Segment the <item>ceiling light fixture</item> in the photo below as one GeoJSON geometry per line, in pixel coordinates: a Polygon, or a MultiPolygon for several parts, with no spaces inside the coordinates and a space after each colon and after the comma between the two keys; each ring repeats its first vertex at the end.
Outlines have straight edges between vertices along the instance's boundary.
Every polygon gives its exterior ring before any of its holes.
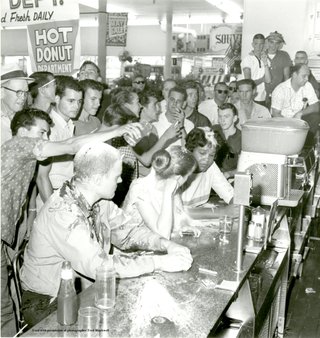
{"type": "Polygon", "coordinates": [[[234,16],[235,15],[241,15],[241,14],[243,11],[243,9],[235,2],[231,0],[206,0],[207,2],[216,7],[227,14],[230,15],[234,16]]]}

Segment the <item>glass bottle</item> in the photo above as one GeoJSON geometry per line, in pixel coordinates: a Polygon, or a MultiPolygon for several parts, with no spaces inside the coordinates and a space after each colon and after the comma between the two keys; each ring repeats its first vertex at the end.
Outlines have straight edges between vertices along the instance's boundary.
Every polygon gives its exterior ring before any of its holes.
{"type": "Polygon", "coordinates": [[[103,261],[102,265],[98,267],[96,271],[95,290],[95,306],[103,310],[111,308],[115,305],[116,287],[116,272],[113,265],[113,261],[112,256],[108,256],[108,258],[103,261]]]}
{"type": "Polygon", "coordinates": [[[262,241],[262,224],[260,223],[256,223],[255,225],[254,236],[254,240],[259,242],[262,241]]]}
{"type": "Polygon", "coordinates": [[[57,321],[62,325],[70,325],[74,324],[77,320],[78,308],[78,297],[76,293],[73,278],[73,274],[70,261],[64,261],[62,264],[60,285],[57,298],[57,321]]]}
{"type": "Polygon", "coordinates": [[[258,207],[253,209],[252,211],[251,220],[254,224],[260,224],[261,226],[261,236],[263,239],[265,232],[265,224],[266,212],[262,207],[258,206],[258,207]]]}

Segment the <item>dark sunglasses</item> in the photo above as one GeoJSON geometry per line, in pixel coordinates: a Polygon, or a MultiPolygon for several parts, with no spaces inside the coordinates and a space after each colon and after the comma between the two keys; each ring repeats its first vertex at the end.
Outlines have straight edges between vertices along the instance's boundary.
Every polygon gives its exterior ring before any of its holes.
{"type": "Polygon", "coordinates": [[[228,94],[228,90],[221,90],[219,89],[215,91],[219,94],[225,93],[223,94],[228,94]]]}
{"type": "Polygon", "coordinates": [[[235,87],[229,87],[229,89],[228,87],[229,91],[236,92],[237,90],[237,88],[235,87]]]}
{"type": "Polygon", "coordinates": [[[144,81],[136,81],[133,83],[138,84],[144,84],[146,82],[144,81]]]}

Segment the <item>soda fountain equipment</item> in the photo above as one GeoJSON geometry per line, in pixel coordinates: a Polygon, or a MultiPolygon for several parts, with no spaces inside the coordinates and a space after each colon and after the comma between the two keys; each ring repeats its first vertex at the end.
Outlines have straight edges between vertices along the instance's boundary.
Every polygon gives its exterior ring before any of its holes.
{"type": "Polygon", "coordinates": [[[237,172],[249,172],[252,176],[252,199],[253,203],[263,205],[272,205],[275,199],[279,199],[279,205],[288,206],[295,206],[301,197],[300,192],[291,189],[291,173],[292,167],[303,166],[303,160],[298,156],[304,145],[309,128],[308,124],[303,120],[291,118],[283,118],[260,119],[250,120],[242,125],[242,150],[239,159],[237,172]]]}

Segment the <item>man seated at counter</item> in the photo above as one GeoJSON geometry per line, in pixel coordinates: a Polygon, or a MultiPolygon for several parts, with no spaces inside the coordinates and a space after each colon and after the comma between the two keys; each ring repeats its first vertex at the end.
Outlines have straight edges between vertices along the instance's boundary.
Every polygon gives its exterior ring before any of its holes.
{"type": "Polygon", "coordinates": [[[166,255],[156,256],[136,256],[132,258],[114,255],[113,260],[115,269],[120,277],[133,277],[159,270],[172,272],[190,269],[192,261],[189,249],[174,243],[161,237],[126,215],[111,200],[114,194],[121,175],[122,163],[120,152],[116,149],[104,143],[92,143],[83,147],[76,155],[74,159],[74,177],[52,195],[42,208],[35,221],[28,245],[25,252],[21,274],[22,286],[24,291],[22,298],[22,309],[25,320],[31,327],[56,309],[56,298],[58,291],[60,279],[60,272],[63,261],[67,260],[71,262],[72,268],[78,273],[82,280],[87,282],[95,278],[96,268],[102,264],[104,259],[109,252],[111,243],[120,249],[168,251],[166,255]]]}
{"type": "MultiPolygon", "coordinates": [[[[214,161],[216,152],[217,144],[213,131],[207,127],[203,128],[195,128],[186,136],[186,149],[192,152],[197,162],[197,168],[194,173],[190,175],[186,183],[182,187],[182,192],[181,196],[184,206],[191,208],[194,208],[206,204],[209,200],[212,188],[225,203],[230,204],[233,198],[233,188],[227,180],[214,161]]],[[[214,214],[219,216],[221,212],[223,216],[228,209],[233,210],[233,205],[228,208],[215,208],[214,214]]],[[[192,213],[191,216],[197,216],[192,213]]]]}

